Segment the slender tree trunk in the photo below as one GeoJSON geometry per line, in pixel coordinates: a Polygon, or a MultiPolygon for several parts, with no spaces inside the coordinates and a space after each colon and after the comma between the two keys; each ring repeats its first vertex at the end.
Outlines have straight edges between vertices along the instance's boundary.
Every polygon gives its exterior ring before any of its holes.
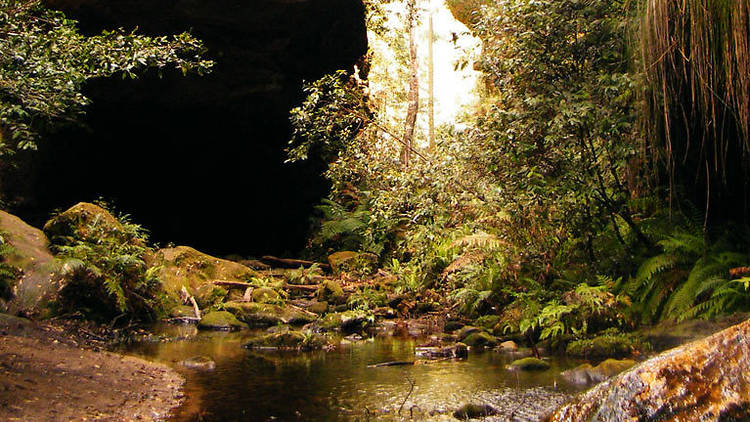
{"type": "Polygon", "coordinates": [[[430,11],[428,22],[428,93],[429,97],[428,108],[428,121],[429,131],[428,135],[429,143],[429,151],[434,153],[435,145],[434,118],[434,64],[433,45],[434,41],[433,22],[432,12],[430,11]]]}
{"type": "Polygon", "coordinates": [[[409,47],[410,55],[410,74],[408,98],[408,106],[405,127],[404,139],[401,155],[401,162],[406,168],[410,161],[413,142],[413,138],[419,104],[418,66],[417,62],[416,33],[415,29],[416,25],[416,0],[408,0],[407,4],[408,12],[409,47]]]}

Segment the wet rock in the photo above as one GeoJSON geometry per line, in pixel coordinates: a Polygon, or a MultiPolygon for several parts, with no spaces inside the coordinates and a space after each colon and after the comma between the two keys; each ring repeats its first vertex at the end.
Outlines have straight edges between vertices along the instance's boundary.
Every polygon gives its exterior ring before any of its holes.
{"type": "Polygon", "coordinates": [[[457,343],[453,345],[442,347],[435,346],[431,347],[415,347],[415,356],[428,359],[451,358],[464,358],[468,356],[468,346],[463,343],[457,343]]]}
{"type": "Polygon", "coordinates": [[[598,383],[603,381],[628,369],[637,363],[629,359],[622,360],[608,359],[595,367],[590,364],[583,364],[573,369],[565,371],[561,374],[562,378],[572,384],[579,385],[584,385],[592,383],[598,383]]]}
{"type": "Polygon", "coordinates": [[[372,315],[362,311],[346,311],[344,312],[339,312],[326,315],[319,323],[319,328],[324,331],[340,331],[346,333],[360,332],[370,326],[374,321],[372,315]]]}
{"type": "Polygon", "coordinates": [[[513,361],[508,368],[510,370],[533,371],[542,370],[546,370],[550,368],[550,364],[543,360],[531,357],[527,357],[513,361]]]}
{"type": "Polygon", "coordinates": [[[670,350],[650,359],[578,396],[571,402],[558,409],[548,420],[556,422],[598,421],[603,422],[630,420],[649,421],[736,421],[750,420],[750,321],[746,321],[701,340],[670,350]]]}
{"type": "Polygon", "coordinates": [[[224,309],[233,314],[240,320],[252,326],[257,326],[261,327],[282,324],[303,325],[314,321],[319,317],[315,314],[295,307],[251,302],[243,302],[231,301],[224,304],[224,309]]]}
{"type": "Polygon", "coordinates": [[[502,351],[513,352],[518,350],[518,345],[513,341],[512,342],[511,340],[500,343],[499,348],[502,351]]]}
{"type": "Polygon", "coordinates": [[[490,348],[497,346],[497,339],[493,336],[483,331],[479,331],[470,334],[464,338],[463,337],[462,343],[464,343],[470,347],[475,348],[485,347],[490,348]]]}
{"type": "Polygon", "coordinates": [[[333,280],[325,280],[320,286],[317,292],[317,297],[318,301],[323,301],[334,304],[344,304],[346,301],[346,296],[340,284],[333,280]]]}
{"type": "Polygon", "coordinates": [[[239,321],[232,313],[224,311],[214,311],[206,314],[200,321],[197,328],[203,329],[229,331],[238,330],[238,329],[247,328],[247,324],[239,321]]]}
{"type": "Polygon", "coordinates": [[[173,308],[169,311],[169,317],[174,318],[192,318],[196,317],[194,308],[192,306],[180,305],[182,306],[177,306],[173,308]]]}
{"type": "Polygon", "coordinates": [[[277,303],[281,301],[280,295],[274,290],[270,288],[266,287],[260,287],[262,288],[257,288],[252,291],[252,301],[260,303],[277,303]]]}
{"type": "Polygon", "coordinates": [[[462,341],[470,335],[476,333],[483,331],[480,328],[472,326],[465,326],[461,328],[455,333],[457,337],[460,341],[462,341]]]}
{"type": "Polygon", "coordinates": [[[498,414],[497,410],[493,407],[489,405],[485,404],[465,404],[454,412],[453,415],[456,419],[463,420],[481,418],[498,414]]]}
{"type": "Polygon", "coordinates": [[[179,364],[189,369],[208,371],[215,369],[216,365],[214,361],[210,357],[206,356],[196,356],[179,362],[179,364]]]}
{"type": "Polygon", "coordinates": [[[285,332],[270,334],[252,339],[243,345],[244,348],[266,350],[313,350],[323,348],[327,343],[326,339],[322,336],[316,334],[306,333],[299,331],[289,331],[285,332]]]}

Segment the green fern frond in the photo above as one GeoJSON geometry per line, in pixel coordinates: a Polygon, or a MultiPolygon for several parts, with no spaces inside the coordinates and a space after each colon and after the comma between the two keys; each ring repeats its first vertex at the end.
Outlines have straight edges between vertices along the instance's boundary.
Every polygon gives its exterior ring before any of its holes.
{"type": "Polygon", "coordinates": [[[461,237],[455,240],[451,243],[451,247],[480,248],[485,248],[491,251],[498,249],[506,244],[502,239],[494,235],[483,232],[479,232],[474,234],[461,237]]]}

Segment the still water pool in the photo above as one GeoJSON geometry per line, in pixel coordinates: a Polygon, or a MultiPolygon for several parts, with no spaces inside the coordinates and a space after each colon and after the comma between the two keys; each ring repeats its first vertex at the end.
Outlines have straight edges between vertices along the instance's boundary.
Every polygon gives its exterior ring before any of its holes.
{"type": "Polygon", "coordinates": [[[412,365],[373,368],[369,366],[380,362],[415,360],[414,347],[425,339],[384,336],[340,346],[335,351],[303,352],[262,352],[243,349],[241,345],[259,332],[199,332],[190,326],[171,326],[169,335],[180,339],[164,342],[143,342],[127,346],[126,352],[172,366],[186,377],[184,404],[176,410],[171,420],[175,422],[200,421],[279,421],[456,420],[451,416],[454,410],[466,403],[490,404],[501,413],[488,420],[509,421],[533,421],[565,400],[574,390],[560,381],[559,373],[580,363],[568,360],[551,360],[552,369],[540,372],[511,372],[505,367],[517,357],[493,351],[470,353],[468,359],[412,365]],[[215,369],[208,371],[192,370],[184,367],[178,362],[199,355],[208,356],[215,361],[215,369]]]}

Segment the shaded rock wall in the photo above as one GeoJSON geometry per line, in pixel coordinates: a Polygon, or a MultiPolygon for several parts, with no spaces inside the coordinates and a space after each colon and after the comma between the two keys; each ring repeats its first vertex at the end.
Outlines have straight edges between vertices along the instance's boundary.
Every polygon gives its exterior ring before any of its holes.
{"type": "Polygon", "coordinates": [[[83,32],[92,33],[114,27],[135,28],[145,34],[169,34],[190,30],[208,45],[207,56],[217,62],[213,73],[205,77],[185,76],[169,70],[161,78],[153,71],[134,81],[115,79],[93,81],[85,89],[93,101],[85,120],[86,128],[70,127],[48,137],[39,150],[22,165],[22,184],[7,185],[21,200],[17,212],[33,224],[42,225],[52,208],[65,208],[79,201],[89,201],[101,195],[116,202],[118,208],[133,215],[135,221],[149,228],[157,241],[191,245],[219,254],[235,252],[249,254],[296,252],[303,245],[313,204],[326,194],[327,185],[319,176],[326,163],[284,164],[284,148],[289,137],[288,110],[302,100],[301,80],[313,80],[336,69],[349,69],[366,51],[367,43],[362,0],[258,0],[247,2],[232,0],[47,0],[79,21],[83,32]]]}

